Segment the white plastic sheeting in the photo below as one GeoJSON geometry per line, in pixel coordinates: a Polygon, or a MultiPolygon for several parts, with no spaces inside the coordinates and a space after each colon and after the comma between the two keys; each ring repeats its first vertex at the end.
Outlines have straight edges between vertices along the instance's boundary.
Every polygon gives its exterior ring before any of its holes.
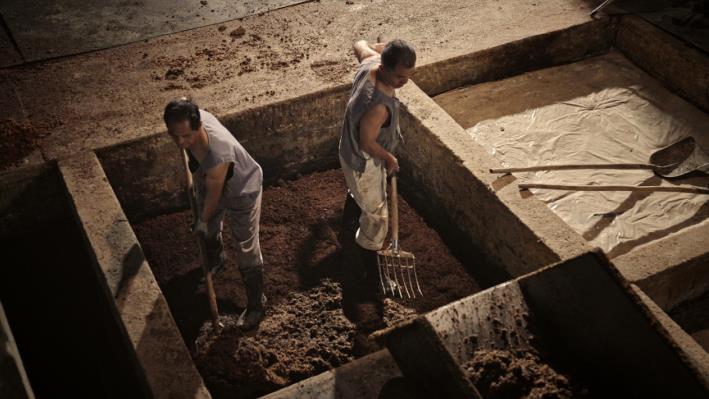
{"type": "MultiPolygon", "coordinates": [[[[506,167],[552,164],[611,163],[648,163],[652,153],[687,136],[693,136],[703,148],[709,150],[709,116],[665,89],[644,73],[628,63],[624,65],[616,64],[610,74],[626,74],[629,85],[603,88],[584,96],[552,103],[516,114],[480,122],[467,130],[473,138],[497,158],[506,167]]],[[[534,189],[532,193],[549,205],[552,210],[593,245],[601,248],[611,257],[625,253],[637,246],[662,237],[704,220],[709,216],[709,195],[666,192],[641,193],[597,191],[569,191],[534,189]]],[[[669,181],[656,176],[651,170],[569,170],[514,173],[521,181],[556,184],[593,185],[664,185],[690,184],[707,187],[709,178],[702,177],[669,181]]]]}

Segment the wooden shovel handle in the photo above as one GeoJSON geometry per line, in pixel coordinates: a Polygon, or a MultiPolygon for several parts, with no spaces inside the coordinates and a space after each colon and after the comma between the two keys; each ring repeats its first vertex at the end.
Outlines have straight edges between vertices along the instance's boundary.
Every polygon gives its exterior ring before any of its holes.
{"type": "Polygon", "coordinates": [[[391,178],[391,210],[392,242],[397,246],[396,250],[398,250],[399,229],[398,210],[398,201],[397,178],[395,174],[391,178]]]}
{"type": "MultiPolygon", "coordinates": [[[[205,237],[198,235],[198,243],[202,267],[207,287],[207,293],[213,326],[216,331],[221,327],[216,299],[216,295],[213,283],[212,274],[207,263],[206,254],[206,246],[205,237]]],[[[199,212],[197,204],[195,190],[191,172],[189,169],[189,159],[186,150],[181,150],[183,167],[186,178],[186,188],[193,216],[194,221],[199,220],[199,212]]]]}
{"type": "Polygon", "coordinates": [[[499,168],[493,168],[489,169],[490,173],[501,173],[524,172],[531,171],[554,170],[568,170],[591,169],[655,169],[663,166],[648,164],[637,164],[623,163],[621,164],[574,164],[552,165],[542,165],[523,167],[499,168]]]}
{"type": "Polygon", "coordinates": [[[709,194],[709,188],[676,186],[645,186],[623,185],[575,185],[553,184],[531,183],[519,183],[519,190],[534,188],[560,190],[585,191],[626,191],[649,192],[678,192],[698,194],[709,194]]]}

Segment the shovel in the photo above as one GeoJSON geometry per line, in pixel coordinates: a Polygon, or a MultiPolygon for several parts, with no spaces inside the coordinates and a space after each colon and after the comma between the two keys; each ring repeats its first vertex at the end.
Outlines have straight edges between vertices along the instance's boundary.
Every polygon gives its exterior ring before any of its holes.
{"type": "MultiPolygon", "coordinates": [[[[206,248],[205,237],[198,234],[198,242],[202,267],[205,278],[207,289],[209,305],[211,313],[213,327],[215,331],[219,331],[224,326],[219,320],[219,316],[212,276],[212,273],[207,264],[206,257],[206,248]]],[[[195,191],[191,171],[190,173],[188,162],[188,156],[185,150],[181,150],[184,170],[186,177],[186,188],[194,220],[199,219],[199,211],[197,205],[195,191]]]]}
{"type": "Polygon", "coordinates": [[[391,176],[391,224],[392,228],[391,243],[388,248],[377,252],[377,261],[380,281],[384,295],[390,294],[394,297],[398,296],[403,299],[404,292],[408,298],[415,298],[418,290],[419,296],[423,296],[417,277],[415,266],[415,258],[412,253],[403,251],[399,246],[398,203],[397,180],[396,175],[391,176]],[[404,291],[400,290],[403,284],[404,291]],[[414,281],[416,285],[414,288],[414,281]]]}
{"type": "Polygon", "coordinates": [[[678,178],[694,172],[709,174],[709,155],[701,147],[697,145],[693,137],[686,137],[674,143],[653,153],[650,157],[648,164],[575,164],[551,165],[490,169],[490,173],[504,173],[549,170],[605,169],[649,169],[659,176],[670,179],[678,178]]]}

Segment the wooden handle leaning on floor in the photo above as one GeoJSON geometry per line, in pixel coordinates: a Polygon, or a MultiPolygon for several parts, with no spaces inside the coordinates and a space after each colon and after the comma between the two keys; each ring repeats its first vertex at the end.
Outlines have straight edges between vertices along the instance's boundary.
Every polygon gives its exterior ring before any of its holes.
{"type": "Polygon", "coordinates": [[[397,178],[395,174],[391,178],[391,215],[392,241],[396,247],[394,249],[398,250],[399,229],[398,216],[398,201],[397,178]]]}
{"type": "Polygon", "coordinates": [[[622,185],[574,185],[552,184],[530,183],[520,183],[518,187],[521,190],[534,188],[558,190],[581,191],[625,191],[648,192],[677,192],[699,194],[709,194],[709,188],[678,186],[644,186],[622,185]]]}
{"type": "MultiPolygon", "coordinates": [[[[213,326],[215,330],[221,329],[215,291],[212,278],[212,274],[206,260],[206,244],[204,236],[198,235],[198,243],[200,254],[200,258],[207,287],[207,293],[213,326]]],[[[199,212],[196,200],[196,196],[191,172],[189,169],[189,159],[186,150],[181,150],[184,172],[186,176],[186,188],[193,216],[194,221],[199,220],[199,212]]]]}
{"type": "Polygon", "coordinates": [[[621,164],[573,164],[551,165],[540,165],[524,167],[498,168],[493,168],[489,169],[490,173],[502,173],[523,172],[532,171],[555,170],[571,170],[594,169],[653,169],[663,167],[659,165],[645,164],[634,164],[625,163],[621,164]]]}

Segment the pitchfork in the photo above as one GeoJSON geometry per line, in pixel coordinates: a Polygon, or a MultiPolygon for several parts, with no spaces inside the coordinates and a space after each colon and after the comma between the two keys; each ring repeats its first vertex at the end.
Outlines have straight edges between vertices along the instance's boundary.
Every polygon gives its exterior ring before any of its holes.
{"type": "Polygon", "coordinates": [[[398,206],[397,183],[396,174],[391,179],[391,219],[392,227],[391,242],[388,248],[377,252],[377,259],[379,275],[382,288],[384,295],[388,295],[388,290],[394,298],[398,295],[402,299],[405,292],[407,298],[415,298],[418,290],[419,296],[423,296],[417,277],[415,265],[415,258],[413,254],[409,252],[402,251],[399,246],[398,206]],[[401,288],[403,284],[404,292],[401,288]],[[414,281],[416,285],[414,288],[414,281]]]}

